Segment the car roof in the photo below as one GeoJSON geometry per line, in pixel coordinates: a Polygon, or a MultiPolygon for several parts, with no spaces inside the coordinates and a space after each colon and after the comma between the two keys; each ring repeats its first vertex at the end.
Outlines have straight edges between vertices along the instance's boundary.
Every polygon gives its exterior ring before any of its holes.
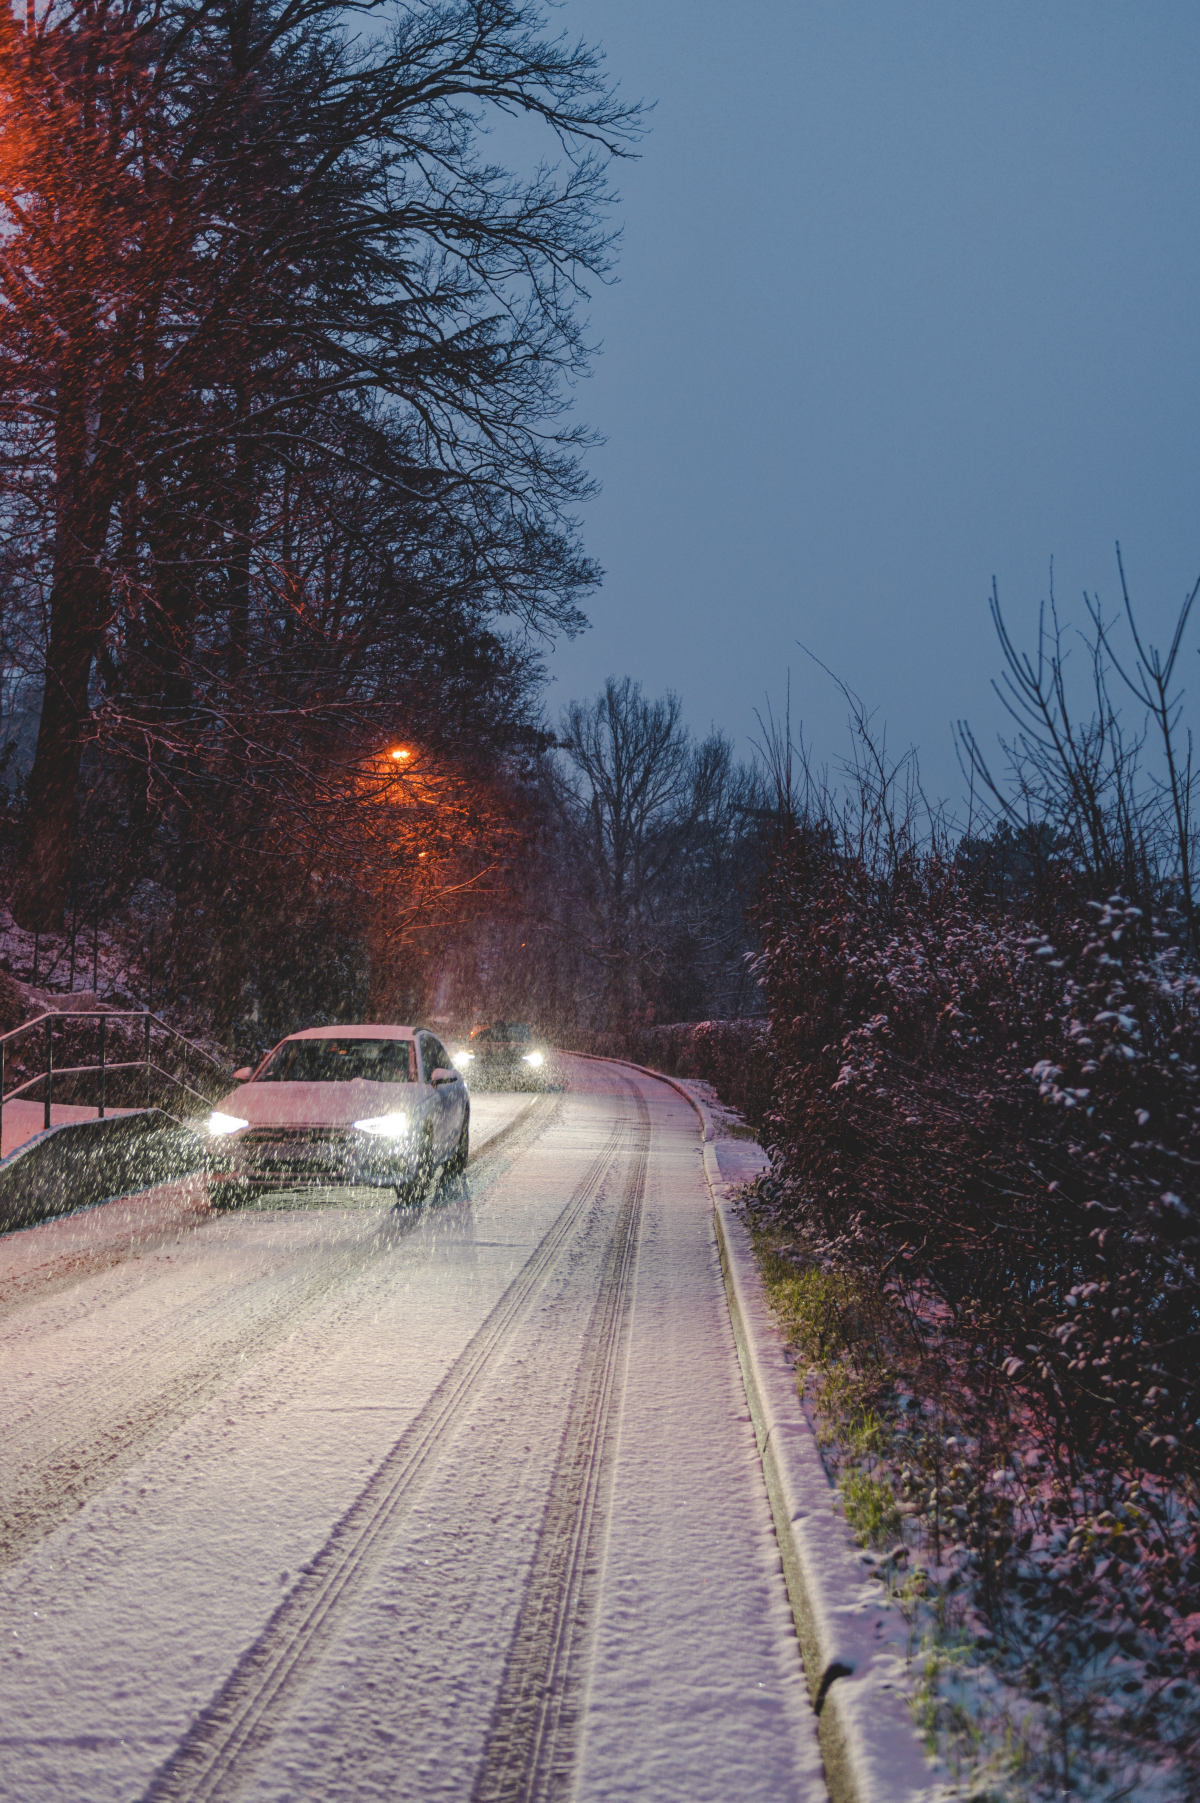
{"type": "Polygon", "coordinates": [[[357,1023],[344,1025],[311,1028],[287,1036],[281,1043],[297,1040],[349,1038],[411,1040],[416,1036],[414,1027],[389,1024],[357,1023]]]}

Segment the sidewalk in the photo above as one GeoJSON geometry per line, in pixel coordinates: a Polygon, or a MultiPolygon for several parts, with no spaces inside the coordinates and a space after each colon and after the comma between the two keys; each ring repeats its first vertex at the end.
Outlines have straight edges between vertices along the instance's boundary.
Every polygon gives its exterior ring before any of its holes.
{"type": "MultiPolygon", "coordinates": [[[[44,1131],[44,1102],[18,1098],[3,1105],[0,1129],[0,1159],[7,1157],[20,1146],[44,1131]]],[[[66,1104],[52,1104],[50,1125],[54,1126],[98,1119],[98,1108],[66,1104]]],[[[134,1110],[109,1107],[105,1112],[105,1119],[138,1112],[134,1110]]]]}

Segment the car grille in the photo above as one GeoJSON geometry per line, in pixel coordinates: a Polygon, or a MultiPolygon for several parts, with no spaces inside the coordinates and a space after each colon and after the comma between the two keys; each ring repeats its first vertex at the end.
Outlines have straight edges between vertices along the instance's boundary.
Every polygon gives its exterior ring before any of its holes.
{"type": "Polygon", "coordinates": [[[249,1128],[239,1136],[239,1143],[245,1145],[315,1144],[350,1143],[352,1136],[352,1128],[269,1128],[249,1128]]]}
{"type": "Polygon", "coordinates": [[[355,1139],[350,1129],[335,1128],[290,1129],[285,1128],[251,1128],[240,1136],[236,1150],[251,1168],[267,1173],[305,1173],[339,1168],[348,1162],[355,1139]]]}

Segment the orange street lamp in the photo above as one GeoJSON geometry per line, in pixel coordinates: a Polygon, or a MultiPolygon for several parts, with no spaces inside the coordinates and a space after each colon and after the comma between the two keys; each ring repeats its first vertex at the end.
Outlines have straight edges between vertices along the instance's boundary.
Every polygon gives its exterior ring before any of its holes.
{"type": "Polygon", "coordinates": [[[391,753],[392,759],[398,761],[405,761],[410,758],[411,752],[406,748],[395,748],[391,753]]]}

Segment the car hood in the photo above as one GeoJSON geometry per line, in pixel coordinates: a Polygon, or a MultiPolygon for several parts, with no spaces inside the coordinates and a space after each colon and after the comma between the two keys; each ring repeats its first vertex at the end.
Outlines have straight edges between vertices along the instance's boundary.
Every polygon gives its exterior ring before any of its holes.
{"type": "Polygon", "coordinates": [[[334,1127],[350,1126],[355,1120],[399,1112],[413,1113],[428,1094],[426,1085],[373,1082],[362,1078],[347,1081],[246,1083],[228,1094],[217,1106],[219,1111],[248,1121],[251,1126],[334,1127]]]}

